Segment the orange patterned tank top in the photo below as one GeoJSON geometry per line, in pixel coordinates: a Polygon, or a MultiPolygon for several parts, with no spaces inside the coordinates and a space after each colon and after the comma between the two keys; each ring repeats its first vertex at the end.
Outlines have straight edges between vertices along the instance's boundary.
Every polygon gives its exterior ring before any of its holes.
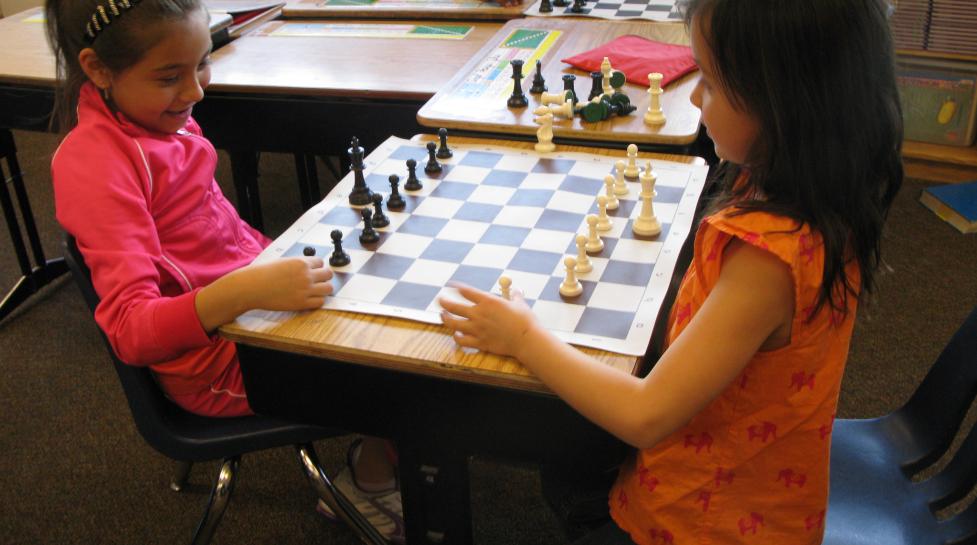
{"type": "MultiPolygon", "coordinates": [[[[821,544],[828,491],[830,435],[858,302],[851,296],[847,317],[826,305],[809,321],[820,288],[824,254],[818,234],[790,219],[758,211],[733,217],[722,212],[704,219],[696,236],[693,261],[683,280],[669,318],[667,341],[672,343],[703,303],[720,276],[723,250],[733,237],[774,254],[789,266],[794,281],[795,308],[789,345],[770,351],[758,352],[740,375],[696,417],[652,448],[641,450],[623,467],[609,498],[612,517],[640,545],[722,545],[745,544],[812,545],[821,544]]],[[[852,262],[846,272],[858,287],[857,264],[852,262]]]]}

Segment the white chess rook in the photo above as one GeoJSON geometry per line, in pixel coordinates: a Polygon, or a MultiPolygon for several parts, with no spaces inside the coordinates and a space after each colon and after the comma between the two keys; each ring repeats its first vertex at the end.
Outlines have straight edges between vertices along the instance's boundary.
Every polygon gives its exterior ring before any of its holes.
{"type": "Polygon", "coordinates": [[[581,283],[576,278],[575,272],[576,258],[567,256],[564,261],[566,269],[566,276],[559,289],[560,294],[566,297],[575,297],[580,295],[583,290],[581,283]]]}
{"type": "Polygon", "coordinates": [[[656,180],[656,176],[652,170],[650,162],[641,174],[640,179],[642,190],[640,194],[641,202],[641,208],[640,213],[633,223],[632,230],[635,234],[643,236],[654,236],[661,233],[661,225],[654,213],[653,203],[654,191],[654,187],[656,180]]]}
{"type": "Polygon", "coordinates": [[[663,92],[661,85],[663,77],[662,73],[653,72],[648,75],[650,85],[648,90],[649,98],[649,106],[644,116],[644,120],[646,124],[654,126],[664,124],[666,120],[661,107],[660,101],[660,97],[663,92]]]}
{"type": "Polygon", "coordinates": [[[593,270],[592,262],[586,252],[585,246],[588,238],[584,235],[577,235],[575,242],[577,247],[577,256],[576,260],[575,271],[582,274],[587,273],[593,270]]]}
{"type": "Polygon", "coordinates": [[[558,93],[552,93],[544,92],[540,94],[540,101],[542,105],[559,104],[563,103],[566,100],[565,91],[558,93]]]}

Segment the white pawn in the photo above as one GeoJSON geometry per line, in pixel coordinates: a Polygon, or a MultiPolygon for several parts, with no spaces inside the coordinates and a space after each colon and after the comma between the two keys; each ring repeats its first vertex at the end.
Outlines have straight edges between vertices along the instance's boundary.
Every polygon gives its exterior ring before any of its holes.
{"type": "Polygon", "coordinates": [[[648,91],[649,97],[649,106],[644,116],[644,120],[646,124],[654,126],[664,124],[666,120],[661,107],[660,101],[660,97],[663,92],[661,85],[663,77],[662,73],[653,72],[648,75],[650,86],[648,91]]]}
{"type": "Polygon", "coordinates": [[[598,195],[597,200],[599,213],[596,225],[598,231],[609,231],[613,224],[607,214],[607,208],[606,210],[607,200],[605,195],[598,195]]]}
{"type": "Polygon", "coordinates": [[[566,276],[559,289],[560,294],[566,297],[575,297],[580,295],[583,290],[581,283],[576,279],[575,272],[576,259],[572,257],[566,257],[564,261],[566,269],[566,276]]]}
{"type": "Polygon", "coordinates": [[[512,281],[509,277],[505,276],[500,276],[498,282],[500,287],[502,299],[511,300],[511,285],[512,281]]]}
{"type": "Polygon", "coordinates": [[[615,179],[613,175],[607,174],[604,179],[605,191],[607,202],[606,208],[609,210],[616,210],[619,205],[619,201],[614,191],[614,185],[615,179]]]}
{"type": "Polygon", "coordinates": [[[641,174],[640,179],[642,190],[640,194],[641,202],[641,208],[640,213],[633,223],[632,230],[635,234],[643,236],[654,236],[661,233],[661,225],[654,213],[653,204],[653,199],[655,192],[654,187],[656,180],[656,176],[652,170],[650,161],[646,168],[641,174]]]}
{"type": "Polygon", "coordinates": [[[537,152],[544,153],[555,151],[555,146],[552,141],[553,137],[553,132],[552,128],[553,120],[553,114],[548,112],[534,119],[536,123],[540,124],[540,128],[536,132],[538,140],[534,148],[537,152]]]}
{"type": "Polygon", "coordinates": [[[597,223],[598,219],[596,215],[588,214],[586,217],[586,222],[588,225],[588,236],[585,248],[588,253],[596,253],[603,250],[604,244],[600,238],[597,231],[597,223]]]}
{"type": "Polygon", "coordinates": [[[578,250],[577,255],[575,268],[576,272],[581,273],[581,274],[590,272],[593,268],[591,261],[586,252],[585,246],[588,238],[584,235],[577,235],[575,242],[578,250]]]}
{"type": "Polygon", "coordinates": [[[636,163],[638,150],[637,145],[633,144],[629,144],[627,147],[627,159],[628,157],[627,165],[624,170],[624,176],[631,179],[636,179],[639,174],[639,168],[636,163]]]}
{"type": "Polygon", "coordinates": [[[625,182],[625,176],[624,172],[625,168],[625,163],[622,159],[615,162],[615,174],[614,193],[620,196],[627,195],[629,191],[628,187],[625,182]]]}

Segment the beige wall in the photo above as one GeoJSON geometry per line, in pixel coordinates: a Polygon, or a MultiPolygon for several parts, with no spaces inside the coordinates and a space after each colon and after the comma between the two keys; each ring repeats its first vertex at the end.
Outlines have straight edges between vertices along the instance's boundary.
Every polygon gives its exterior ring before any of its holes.
{"type": "Polygon", "coordinates": [[[43,0],[0,0],[0,14],[6,16],[11,15],[30,8],[43,5],[43,0]]]}

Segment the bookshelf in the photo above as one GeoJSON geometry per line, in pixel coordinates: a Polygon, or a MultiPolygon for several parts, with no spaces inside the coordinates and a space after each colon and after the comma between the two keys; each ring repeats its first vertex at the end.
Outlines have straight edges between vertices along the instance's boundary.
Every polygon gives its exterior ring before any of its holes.
{"type": "MultiPolygon", "coordinates": [[[[977,179],[977,145],[973,144],[966,147],[933,144],[906,140],[903,146],[903,156],[906,176],[941,182],[959,182],[977,179]]],[[[951,60],[977,63],[977,55],[970,55],[921,50],[897,50],[898,55],[902,57],[913,57],[951,60]]]]}

